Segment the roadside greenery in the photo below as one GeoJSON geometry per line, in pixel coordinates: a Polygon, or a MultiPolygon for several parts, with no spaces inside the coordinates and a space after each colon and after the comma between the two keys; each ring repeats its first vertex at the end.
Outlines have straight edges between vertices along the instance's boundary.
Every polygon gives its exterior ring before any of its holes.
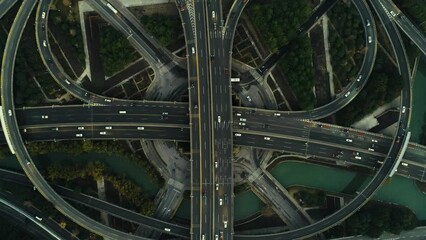
{"type": "Polygon", "coordinates": [[[343,1],[338,1],[332,10],[328,14],[331,23],[329,26],[329,35],[331,62],[333,68],[336,91],[346,86],[351,81],[355,79],[363,60],[363,56],[365,51],[366,38],[364,33],[363,24],[356,9],[352,4],[348,4],[343,1]]]}
{"type": "Polygon", "coordinates": [[[299,100],[300,107],[305,110],[313,109],[314,105],[315,99],[313,92],[313,88],[316,82],[315,70],[312,64],[313,59],[312,58],[313,51],[311,45],[310,38],[306,37],[301,37],[297,42],[292,45],[287,54],[279,63],[280,68],[282,69],[288,81],[290,86],[299,100]]]}
{"type": "Polygon", "coordinates": [[[385,55],[380,51],[378,51],[375,66],[365,86],[354,100],[350,102],[347,106],[337,113],[337,124],[344,126],[348,126],[361,119],[366,115],[372,112],[380,106],[393,100],[400,95],[400,92],[403,86],[403,82],[396,69],[389,61],[385,55]]]}
{"type": "Polygon", "coordinates": [[[27,147],[31,154],[37,155],[41,155],[46,154],[50,152],[62,152],[74,156],[78,156],[79,154],[92,152],[97,153],[112,155],[116,155],[124,157],[130,161],[137,164],[146,170],[151,179],[155,181],[160,185],[164,185],[164,180],[154,167],[150,163],[147,159],[139,155],[137,155],[125,150],[126,146],[122,145],[119,141],[93,141],[88,140],[84,141],[72,141],[50,142],[34,142],[27,145],[27,147]]]}
{"type": "MultiPolygon", "coordinates": [[[[249,9],[249,15],[265,40],[268,48],[273,52],[277,51],[280,47],[289,43],[292,39],[296,37],[297,32],[303,22],[307,21],[312,9],[311,2],[307,0],[293,1],[271,0],[266,3],[262,2],[254,2],[249,9]]],[[[299,39],[289,47],[289,51],[285,57],[280,61],[278,65],[282,70],[288,82],[299,101],[300,107],[305,110],[313,109],[315,98],[313,94],[313,88],[316,82],[315,73],[312,56],[313,52],[310,40],[307,36],[299,39]]]]}
{"type": "Polygon", "coordinates": [[[250,16],[262,35],[271,51],[275,52],[282,46],[286,44],[295,37],[298,30],[303,22],[307,20],[311,11],[310,1],[308,0],[289,1],[277,0],[272,0],[267,2],[259,1],[254,2],[250,5],[249,12],[249,16],[250,16]]]}
{"type": "Polygon", "coordinates": [[[325,202],[326,198],[325,192],[323,191],[312,189],[303,189],[303,188],[299,190],[294,194],[295,199],[299,202],[302,207],[310,207],[323,206],[325,202]]]}
{"type": "Polygon", "coordinates": [[[108,180],[121,197],[122,197],[138,208],[140,213],[149,216],[153,215],[155,208],[154,204],[152,200],[144,196],[142,188],[129,179],[122,177],[119,178],[108,173],[106,171],[105,165],[98,161],[89,161],[86,165],[68,164],[61,162],[55,162],[47,167],[47,178],[52,181],[61,180],[68,182],[80,179],[87,180],[96,180],[103,176],[107,182],[108,180]]]}
{"type": "Polygon", "coordinates": [[[67,17],[57,10],[50,10],[49,13],[49,23],[50,23],[58,27],[66,37],[69,45],[73,47],[73,49],[77,55],[76,55],[81,63],[84,64],[85,62],[85,56],[83,40],[81,30],[81,26],[79,20],[75,17],[67,17]]]}
{"type": "Polygon", "coordinates": [[[110,26],[105,26],[100,29],[100,57],[102,61],[105,75],[108,76],[112,76],[113,74],[122,70],[128,65],[137,60],[140,56],[138,52],[132,47],[127,39],[119,32],[110,26]]]}
{"type": "Polygon", "coordinates": [[[158,14],[154,14],[149,16],[147,15],[143,15],[140,20],[143,25],[145,30],[151,34],[159,41],[161,45],[165,47],[174,42],[182,32],[182,28],[180,19],[176,16],[171,16],[158,14]]]}
{"type": "Polygon", "coordinates": [[[403,231],[414,229],[419,224],[416,215],[408,208],[396,205],[376,202],[370,202],[349,218],[345,222],[347,232],[349,236],[358,235],[365,235],[374,238],[380,237],[384,231],[395,234],[399,234],[403,231]]]}

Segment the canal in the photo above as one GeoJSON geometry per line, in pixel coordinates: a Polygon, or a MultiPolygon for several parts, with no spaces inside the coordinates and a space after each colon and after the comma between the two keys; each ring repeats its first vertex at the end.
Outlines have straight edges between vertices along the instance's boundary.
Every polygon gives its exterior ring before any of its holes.
{"type": "Polygon", "coordinates": [[[423,55],[419,63],[418,68],[415,77],[413,88],[412,107],[410,128],[412,133],[411,140],[413,142],[420,143],[420,139],[423,132],[422,128],[426,120],[426,59],[423,55]]]}

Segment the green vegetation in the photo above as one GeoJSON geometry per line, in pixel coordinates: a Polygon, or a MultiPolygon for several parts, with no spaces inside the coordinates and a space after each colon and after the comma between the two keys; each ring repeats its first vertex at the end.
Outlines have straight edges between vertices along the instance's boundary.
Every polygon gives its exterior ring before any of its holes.
{"type": "Polygon", "coordinates": [[[395,234],[399,234],[401,231],[414,229],[418,224],[417,218],[411,210],[405,207],[377,202],[371,202],[362,208],[345,222],[346,228],[348,235],[358,235],[360,234],[375,238],[379,237],[384,231],[395,234]]]}
{"type": "Polygon", "coordinates": [[[0,214],[0,229],[2,229],[2,231],[0,231],[0,238],[6,240],[13,240],[17,239],[24,240],[30,240],[34,239],[34,236],[30,235],[30,233],[26,231],[25,230],[25,226],[11,221],[7,215],[2,214],[1,216],[0,214]]]}
{"type": "Polygon", "coordinates": [[[106,76],[110,76],[117,72],[121,71],[126,66],[138,59],[140,56],[130,44],[128,40],[119,32],[113,28],[109,26],[105,26],[100,29],[100,41],[101,45],[100,52],[100,57],[103,63],[104,71],[106,76]]]}
{"type": "Polygon", "coordinates": [[[153,215],[155,208],[152,199],[146,198],[143,194],[143,189],[135,184],[135,183],[125,177],[119,178],[106,173],[105,165],[98,161],[91,161],[84,165],[71,165],[61,162],[56,162],[48,166],[47,171],[47,178],[53,181],[59,180],[63,180],[66,182],[74,181],[80,179],[85,180],[89,180],[91,179],[96,180],[103,176],[107,182],[108,180],[123,199],[124,198],[139,209],[139,213],[149,216],[153,215]]]}
{"type": "Polygon", "coordinates": [[[245,183],[238,185],[234,187],[234,194],[236,195],[240,193],[244,192],[250,189],[250,185],[248,183],[245,183]]]}
{"type": "Polygon", "coordinates": [[[335,87],[339,89],[346,86],[350,81],[354,79],[362,63],[364,54],[365,36],[362,21],[359,16],[359,14],[355,7],[342,1],[339,1],[328,15],[331,22],[330,26],[329,37],[331,61],[333,67],[335,87]]]}
{"type": "Polygon", "coordinates": [[[292,45],[288,53],[279,64],[285,75],[288,80],[290,86],[294,92],[298,99],[301,108],[306,110],[313,109],[314,105],[315,99],[313,92],[313,87],[316,81],[315,70],[312,64],[312,49],[309,37],[301,37],[296,43],[292,45]]]}
{"type": "Polygon", "coordinates": [[[325,202],[326,196],[324,191],[317,190],[311,189],[299,189],[294,195],[294,196],[303,207],[310,207],[323,206],[325,202]]]}
{"type": "Polygon", "coordinates": [[[117,141],[112,142],[110,141],[91,141],[87,140],[85,141],[65,141],[54,143],[56,142],[36,142],[28,144],[27,147],[31,154],[38,155],[46,154],[50,152],[62,152],[76,156],[82,153],[92,152],[97,153],[104,153],[110,155],[115,155],[122,156],[131,161],[137,164],[146,170],[149,176],[160,185],[162,185],[164,180],[154,167],[150,164],[148,160],[139,156],[128,151],[124,150],[126,146],[121,144],[117,141]]]}
{"type": "Polygon", "coordinates": [[[80,62],[85,64],[85,57],[84,46],[82,36],[80,23],[78,19],[74,15],[72,11],[68,12],[72,15],[66,16],[62,15],[63,11],[59,11],[51,10],[49,13],[49,22],[58,27],[66,37],[69,42],[68,42],[74,49],[80,62]]]}
{"type": "MultiPolygon", "coordinates": [[[[307,20],[311,12],[312,8],[310,1],[306,0],[294,1],[270,0],[268,3],[258,2],[252,4],[249,10],[253,22],[259,30],[266,42],[267,47],[273,51],[277,51],[282,46],[287,44],[296,37],[297,32],[303,22],[307,20]]],[[[313,87],[316,81],[315,75],[315,71],[312,60],[312,47],[309,37],[302,37],[288,48],[290,48],[288,53],[279,64],[292,89],[297,97],[301,108],[306,110],[313,109],[315,100],[313,93],[313,87]]]]}
{"type": "Polygon", "coordinates": [[[401,77],[394,77],[399,75],[396,69],[383,54],[380,50],[377,54],[376,63],[372,73],[368,81],[365,86],[354,100],[343,109],[337,113],[337,121],[339,125],[348,126],[356,121],[361,119],[366,115],[370,113],[382,105],[389,102],[398,97],[403,86],[401,77]]]}
{"type": "Polygon", "coordinates": [[[143,15],[140,20],[143,25],[145,30],[151,34],[159,41],[162,46],[167,46],[176,40],[182,32],[181,22],[178,16],[171,16],[156,14],[150,15],[152,16],[143,15]]]}
{"type": "Polygon", "coordinates": [[[306,21],[311,11],[310,1],[306,0],[291,1],[275,0],[271,0],[266,3],[259,1],[252,4],[249,9],[249,15],[253,19],[253,23],[255,24],[266,41],[269,48],[273,51],[277,51],[279,47],[286,44],[295,37],[298,29],[304,21],[306,21]]]}

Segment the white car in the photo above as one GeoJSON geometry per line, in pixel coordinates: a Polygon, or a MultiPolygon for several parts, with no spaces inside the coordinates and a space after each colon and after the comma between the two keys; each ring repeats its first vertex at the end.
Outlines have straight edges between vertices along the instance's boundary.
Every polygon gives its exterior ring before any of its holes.
{"type": "Polygon", "coordinates": [[[358,82],[361,80],[362,76],[363,75],[359,75],[357,79],[355,80],[358,82]]]}
{"type": "Polygon", "coordinates": [[[378,141],[374,139],[373,139],[370,141],[377,143],[378,141]]]}
{"type": "Polygon", "coordinates": [[[221,197],[219,200],[219,205],[222,206],[223,205],[223,201],[221,197]]]}
{"type": "Polygon", "coordinates": [[[109,99],[105,99],[105,102],[111,102],[111,100],[109,99]]]}
{"type": "Polygon", "coordinates": [[[370,24],[369,20],[367,20],[367,24],[365,25],[370,26],[370,24]]]}
{"type": "Polygon", "coordinates": [[[408,166],[408,164],[404,162],[402,162],[401,165],[404,166],[408,166]]]}
{"type": "Polygon", "coordinates": [[[221,116],[218,116],[218,123],[221,123],[221,116]]]}
{"type": "Polygon", "coordinates": [[[346,139],[346,142],[353,142],[353,140],[351,139],[346,139]]]}
{"type": "Polygon", "coordinates": [[[269,142],[270,138],[271,137],[264,137],[264,140],[268,140],[269,142]]]}
{"type": "Polygon", "coordinates": [[[235,133],[235,136],[240,137],[241,135],[241,133],[235,133]]]}
{"type": "Polygon", "coordinates": [[[43,40],[43,46],[46,47],[47,47],[47,43],[46,40],[43,40]]]}
{"type": "Polygon", "coordinates": [[[70,82],[67,80],[64,81],[69,85],[70,85],[70,82]]]}
{"type": "Polygon", "coordinates": [[[274,116],[279,117],[282,115],[279,113],[274,113],[274,116]]]}
{"type": "Polygon", "coordinates": [[[42,115],[42,119],[48,119],[48,115],[42,115]]]}
{"type": "Polygon", "coordinates": [[[405,113],[406,109],[406,107],[404,105],[402,108],[402,113],[405,113]]]}
{"type": "Polygon", "coordinates": [[[195,54],[195,49],[196,48],[192,47],[192,54],[195,54]]]}
{"type": "Polygon", "coordinates": [[[7,115],[12,116],[12,112],[9,108],[8,113],[9,114],[7,115]]]}
{"type": "Polygon", "coordinates": [[[137,127],[137,130],[144,130],[144,127],[137,127]]]}
{"type": "Polygon", "coordinates": [[[240,118],[240,121],[245,122],[246,122],[246,119],[244,118],[240,118]]]}
{"type": "Polygon", "coordinates": [[[39,221],[42,221],[42,218],[37,216],[34,217],[39,221]]]}
{"type": "Polygon", "coordinates": [[[76,137],[83,137],[83,135],[81,134],[76,134],[76,137]]]}
{"type": "Polygon", "coordinates": [[[215,11],[212,11],[212,18],[215,19],[216,18],[215,11]]]}
{"type": "Polygon", "coordinates": [[[84,130],[84,127],[82,126],[77,128],[79,129],[77,130],[84,130]]]}
{"type": "Polygon", "coordinates": [[[250,96],[247,96],[246,99],[250,102],[252,102],[252,100],[250,96]]]}
{"type": "Polygon", "coordinates": [[[240,127],[241,126],[245,126],[247,124],[244,122],[239,122],[240,127]]]}
{"type": "Polygon", "coordinates": [[[241,113],[236,113],[236,116],[241,116],[241,113]]]}
{"type": "Polygon", "coordinates": [[[216,160],[215,164],[215,168],[219,167],[218,166],[218,162],[216,160]]]}
{"type": "Polygon", "coordinates": [[[112,128],[112,126],[106,126],[105,129],[107,130],[111,130],[112,128]]]}
{"type": "Polygon", "coordinates": [[[362,158],[359,156],[355,156],[355,159],[361,160],[362,158]]]}
{"type": "Polygon", "coordinates": [[[350,95],[350,91],[349,91],[343,96],[348,97],[350,95]]]}
{"type": "Polygon", "coordinates": [[[168,115],[168,112],[163,112],[162,115],[168,115]]]}
{"type": "Polygon", "coordinates": [[[216,186],[216,190],[219,190],[219,184],[214,185],[216,186]]]}
{"type": "Polygon", "coordinates": [[[45,19],[46,13],[47,12],[42,12],[42,19],[45,19]]]}
{"type": "Polygon", "coordinates": [[[164,228],[165,231],[170,232],[172,230],[169,228],[164,228]]]}
{"type": "Polygon", "coordinates": [[[372,37],[370,36],[368,36],[368,43],[372,43],[372,37]]]}
{"type": "Polygon", "coordinates": [[[100,132],[100,135],[106,135],[106,132],[100,132]]]}
{"type": "Polygon", "coordinates": [[[396,17],[396,16],[395,12],[391,11],[390,10],[390,14],[394,17],[396,17]]]}
{"type": "Polygon", "coordinates": [[[224,221],[224,228],[227,228],[227,221],[224,221]]]}
{"type": "Polygon", "coordinates": [[[376,151],[372,148],[368,148],[368,150],[373,152],[376,151]]]}

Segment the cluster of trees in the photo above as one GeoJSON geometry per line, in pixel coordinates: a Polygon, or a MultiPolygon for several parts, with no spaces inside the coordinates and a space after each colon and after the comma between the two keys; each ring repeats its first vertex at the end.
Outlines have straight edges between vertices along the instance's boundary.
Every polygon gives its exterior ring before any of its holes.
{"type": "Polygon", "coordinates": [[[312,64],[313,59],[312,58],[313,51],[311,45],[310,38],[306,37],[302,37],[295,43],[291,47],[287,54],[279,64],[285,75],[288,81],[290,86],[298,98],[299,102],[301,108],[307,110],[313,109],[314,105],[315,99],[313,92],[313,88],[316,82],[315,70],[312,64]]]}
{"type": "Polygon", "coordinates": [[[81,63],[85,64],[85,56],[83,40],[81,30],[80,22],[76,19],[63,16],[62,12],[55,10],[51,10],[49,13],[49,23],[51,23],[58,27],[67,38],[69,40],[69,44],[73,47],[81,63]]]}
{"type": "Polygon", "coordinates": [[[340,0],[328,15],[332,25],[329,32],[329,36],[331,61],[333,68],[334,76],[337,77],[336,82],[336,87],[340,87],[344,86],[354,79],[358,71],[363,59],[365,42],[366,41],[362,21],[356,8],[340,0]]]}
{"type": "Polygon", "coordinates": [[[86,179],[91,178],[96,180],[103,176],[108,181],[109,181],[117,192],[126,200],[138,208],[141,213],[150,216],[154,214],[155,206],[152,200],[144,196],[142,188],[129,179],[123,177],[121,178],[106,173],[105,165],[98,161],[90,161],[83,165],[75,164],[73,165],[56,162],[47,167],[47,178],[53,181],[58,180],[64,180],[67,182],[79,179],[86,179]]]}
{"type": "Polygon", "coordinates": [[[50,152],[61,152],[73,155],[75,156],[84,153],[94,152],[97,153],[122,156],[126,159],[137,164],[146,170],[151,179],[155,181],[160,185],[164,185],[164,180],[153,165],[145,158],[139,155],[133,154],[132,152],[125,150],[126,146],[122,144],[118,141],[93,141],[88,140],[84,141],[72,141],[50,142],[36,142],[28,144],[27,147],[31,154],[37,155],[41,155],[46,154],[50,152]]]}
{"type": "Polygon", "coordinates": [[[306,190],[302,189],[294,194],[294,195],[299,201],[302,207],[310,207],[321,206],[324,204],[326,196],[324,191],[314,190],[306,190]]]}
{"type": "Polygon", "coordinates": [[[356,98],[344,108],[336,114],[338,125],[348,126],[356,121],[361,119],[366,115],[372,112],[380,106],[389,102],[398,97],[403,86],[402,78],[394,76],[399,76],[396,68],[392,65],[384,54],[380,51],[377,53],[376,64],[371,75],[370,76],[368,81],[356,98]]]}
{"type": "Polygon", "coordinates": [[[100,52],[100,57],[102,61],[104,69],[105,75],[110,76],[119,71],[123,70],[123,68],[141,57],[130,44],[128,40],[119,32],[110,26],[105,26],[100,29],[100,41],[101,45],[100,52]]]}
{"type": "Polygon", "coordinates": [[[272,0],[265,3],[263,1],[253,2],[249,9],[249,14],[252,18],[254,23],[260,31],[268,46],[272,51],[276,51],[281,46],[288,43],[291,39],[295,37],[298,29],[303,22],[307,20],[311,11],[310,0],[287,1],[277,0],[272,0]]]}
{"type": "Polygon", "coordinates": [[[361,209],[347,220],[346,219],[345,224],[348,235],[366,235],[373,238],[381,236],[384,231],[395,234],[399,234],[401,231],[414,229],[419,224],[416,215],[409,209],[405,207],[389,204],[375,202],[371,202],[361,209]]]}
{"type": "Polygon", "coordinates": [[[181,26],[181,22],[178,16],[170,16],[158,14],[154,14],[149,16],[147,15],[143,15],[140,20],[143,25],[145,30],[151,34],[159,41],[162,46],[167,46],[176,40],[183,30],[181,26]]]}

